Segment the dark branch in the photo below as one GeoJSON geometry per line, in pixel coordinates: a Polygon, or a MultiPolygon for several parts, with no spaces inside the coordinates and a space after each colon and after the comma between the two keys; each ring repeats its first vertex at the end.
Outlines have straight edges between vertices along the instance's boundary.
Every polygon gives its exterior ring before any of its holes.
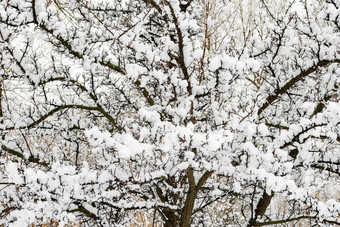
{"type": "Polygon", "coordinates": [[[330,64],[335,63],[340,63],[340,59],[336,59],[334,60],[323,60],[318,62],[317,64],[310,68],[306,70],[301,72],[300,74],[293,78],[289,81],[281,88],[276,91],[275,94],[271,95],[268,96],[265,103],[260,107],[258,111],[258,115],[259,115],[269,106],[282,95],[295,85],[298,82],[302,79],[314,72],[317,71],[320,67],[324,67],[330,64]]]}

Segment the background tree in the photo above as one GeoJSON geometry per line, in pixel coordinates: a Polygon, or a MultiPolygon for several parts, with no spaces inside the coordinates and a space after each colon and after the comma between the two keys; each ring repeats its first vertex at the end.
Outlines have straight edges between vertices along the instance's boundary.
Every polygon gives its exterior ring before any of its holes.
{"type": "Polygon", "coordinates": [[[0,3],[1,95],[1,188],[0,193],[2,222],[22,226],[56,221],[60,224],[76,223],[86,225],[117,225],[139,224],[137,216],[142,214],[150,225],[179,226],[218,226],[231,225],[260,226],[295,222],[302,220],[319,225],[339,224],[340,202],[334,198],[325,201],[318,197],[324,186],[339,183],[339,131],[340,115],[339,92],[340,81],[339,72],[339,3],[335,1],[293,1],[285,3],[258,1],[256,10],[247,9],[247,1],[219,1],[135,0],[97,1],[76,0],[64,1],[27,0],[23,1],[5,0],[0,3]],[[269,206],[279,198],[283,200],[288,208],[283,213],[269,206]]]}

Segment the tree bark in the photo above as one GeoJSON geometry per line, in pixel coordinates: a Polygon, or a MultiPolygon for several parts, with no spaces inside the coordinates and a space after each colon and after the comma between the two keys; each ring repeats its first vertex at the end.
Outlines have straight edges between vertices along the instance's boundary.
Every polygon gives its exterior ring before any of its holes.
{"type": "Polygon", "coordinates": [[[257,218],[264,215],[271,201],[271,200],[274,196],[274,192],[270,192],[272,193],[270,195],[265,192],[264,193],[263,195],[257,204],[255,211],[255,213],[251,219],[249,221],[247,227],[256,227],[260,226],[257,222],[257,218]]]}
{"type": "Polygon", "coordinates": [[[182,215],[181,218],[180,226],[183,227],[189,227],[191,223],[193,211],[198,192],[200,189],[205,183],[213,173],[212,171],[206,171],[200,179],[197,185],[196,186],[192,168],[188,168],[187,171],[187,175],[189,183],[189,189],[185,202],[182,215]]]}

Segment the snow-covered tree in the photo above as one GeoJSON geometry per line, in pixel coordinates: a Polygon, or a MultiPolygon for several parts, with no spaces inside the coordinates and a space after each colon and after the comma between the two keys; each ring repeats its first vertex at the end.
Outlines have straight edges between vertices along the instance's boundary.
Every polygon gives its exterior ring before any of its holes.
{"type": "Polygon", "coordinates": [[[1,128],[0,181],[1,223],[22,226],[37,224],[125,226],[129,225],[172,226],[260,226],[301,222],[321,226],[340,225],[340,198],[319,196],[326,190],[331,194],[339,182],[340,150],[340,1],[298,0],[293,1],[158,0],[2,0],[0,4],[0,106],[1,128]],[[279,200],[285,208],[275,208],[279,200]]]}

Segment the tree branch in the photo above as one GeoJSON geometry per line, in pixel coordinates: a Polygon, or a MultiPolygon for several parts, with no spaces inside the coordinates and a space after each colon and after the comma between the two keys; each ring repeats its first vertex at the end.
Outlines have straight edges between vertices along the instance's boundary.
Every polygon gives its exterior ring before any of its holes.
{"type": "Polygon", "coordinates": [[[325,67],[326,66],[333,63],[340,63],[340,59],[336,59],[332,60],[323,60],[318,62],[317,64],[306,70],[301,72],[300,74],[293,78],[289,81],[281,88],[276,91],[275,94],[271,95],[268,96],[265,103],[260,107],[258,111],[258,115],[260,115],[263,111],[283,94],[292,87],[298,82],[305,77],[309,75],[317,70],[321,67],[325,67]]]}
{"type": "MultiPolygon", "coordinates": [[[[299,216],[301,217],[297,217],[283,220],[278,220],[263,222],[257,223],[257,226],[274,225],[279,224],[283,224],[288,222],[297,221],[304,219],[318,219],[318,217],[312,216],[299,216]]],[[[328,223],[333,224],[340,225],[340,222],[332,221],[328,220],[324,220],[322,221],[328,223]]]]}
{"type": "Polygon", "coordinates": [[[24,129],[29,129],[33,128],[42,122],[56,113],[62,110],[67,109],[73,108],[74,109],[79,109],[93,111],[99,111],[107,120],[115,126],[118,131],[123,131],[123,128],[120,126],[118,124],[114,118],[106,112],[102,106],[98,104],[97,106],[93,107],[88,106],[71,104],[72,105],[63,105],[59,106],[54,109],[50,110],[49,112],[42,116],[38,119],[34,121],[30,124],[26,126],[22,126],[17,128],[15,127],[10,127],[5,129],[5,130],[24,129]]]}
{"type": "Polygon", "coordinates": [[[49,166],[49,163],[45,162],[46,161],[41,162],[40,159],[35,157],[31,156],[27,159],[25,158],[23,154],[19,152],[9,148],[6,146],[2,144],[1,147],[1,149],[13,155],[25,160],[29,162],[34,163],[47,167],[49,166]]]}
{"type": "MultiPolygon", "coordinates": [[[[59,41],[71,54],[79,59],[83,59],[84,55],[74,50],[71,44],[60,36],[59,35],[55,35],[52,30],[46,27],[43,23],[39,23],[37,19],[37,16],[35,8],[35,0],[32,0],[33,21],[36,24],[43,30],[50,34],[51,35],[59,41]]],[[[101,65],[111,69],[119,73],[124,75],[126,74],[124,70],[118,66],[115,65],[109,62],[99,61],[95,61],[95,62],[100,64],[101,65]]]]}

